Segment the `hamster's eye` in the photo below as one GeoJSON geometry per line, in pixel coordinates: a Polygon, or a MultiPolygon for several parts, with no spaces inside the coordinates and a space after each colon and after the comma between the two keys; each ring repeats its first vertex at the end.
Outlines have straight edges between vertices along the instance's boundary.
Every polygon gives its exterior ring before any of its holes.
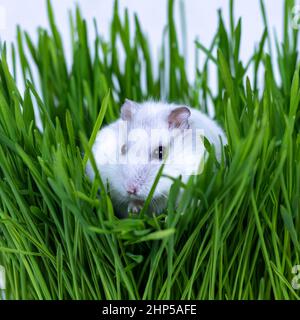
{"type": "Polygon", "coordinates": [[[121,150],[121,154],[124,155],[127,153],[127,146],[125,143],[123,146],[122,144],[121,150]]]}
{"type": "Polygon", "coordinates": [[[160,145],[160,146],[155,149],[154,150],[152,154],[152,158],[160,160],[160,161],[164,159],[166,155],[165,152],[166,154],[166,148],[160,145]]]}

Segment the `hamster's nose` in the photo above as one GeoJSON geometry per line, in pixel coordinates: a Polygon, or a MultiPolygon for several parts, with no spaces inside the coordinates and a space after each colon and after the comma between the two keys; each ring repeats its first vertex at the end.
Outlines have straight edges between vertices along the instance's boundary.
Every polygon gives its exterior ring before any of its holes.
{"type": "Polygon", "coordinates": [[[127,193],[130,195],[136,195],[137,191],[137,187],[135,186],[128,186],[127,189],[127,193]]]}

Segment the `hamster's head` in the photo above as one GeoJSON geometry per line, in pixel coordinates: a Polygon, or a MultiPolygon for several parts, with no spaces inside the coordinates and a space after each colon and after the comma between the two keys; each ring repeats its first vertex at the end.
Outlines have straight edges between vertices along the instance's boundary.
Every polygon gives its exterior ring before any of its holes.
{"type": "MultiPolygon", "coordinates": [[[[136,103],[127,99],[121,108],[121,119],[101,130],[97,138],[93,151],[103,181],[107,184],[114,202],[124,207],[133,202],[143,203],[147,197],[149,193],[161,166],[164,162],[164,175],[160,178],[153,195],[151,204],[153,211],[160,211],[165,204],[172,181],[169,176],[176,178],[183,174],[189,160],[194,160],[197,156],[189,151],[184,158],[181,142],[189,128],[189,120],[191,113],[188,107],[154,102],[136,103]]],[[[199,161],[199,157],[197,157],[197,166],[199,161]]]]}

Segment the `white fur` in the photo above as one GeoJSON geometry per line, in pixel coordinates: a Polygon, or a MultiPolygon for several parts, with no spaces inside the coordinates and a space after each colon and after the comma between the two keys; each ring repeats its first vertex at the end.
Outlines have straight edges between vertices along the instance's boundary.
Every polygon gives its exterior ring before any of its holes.
{"type": "MultiPolygon", "coordinates": [[[[100,130],[98,134],[92,150],[102,179],[105,185],[108,183],[112,198],[117,211],[122,215],[126,215],[128,208],[133,211],[137,211],[133,203],[144,201],[148,195],[162,162],[152,160],[148,163],[144,161],[157,146],[153,141],[149,141],[140,133],[141,129],[150,134],[150,131],[154,129],[164,129],[164,132],[169,132],[168,116],[171,111],[181,106],[159,102],[147,101],[134,106],[134,113],[131,120],[127,123],[128,127],[124,127],[125,121],[120,119],[100,130]],[[130,146],[125,155],[121,154],[121,147],[126,141],[126,131],[135,141],[130,146]],[[127,193],[128,186],[138,186],[138,193],[133,196],[127,193]],[[130,157],[135,154],[134,162],[130,157]],[[137,149],[141,154],[136,154],[137,149]]],[[[174,151],[175,157],[165,163],[164,175],[176,178],[180,175],[185,183],[191,174],[196,174],[200,164],[204,162],[203,150],[187,154],[180,149],[175,147],[174,151]]],[[[190,107],[191,114],[188,121],[191,130],[202,130],[204,135],[215,148],[217,158],[220,159],[223,145],[227,144],[227,140],[223,131],[216,122],[201,112],[190,107]]],[[[159,181],[154,194],[150,207],[151,210],[158,213],[162,211],[165,206],[172,180],[163,176],[159,181]]],[[[87,172],[90,178],[94,179],[94,174],[89,162],[87,168],[87,172]]],[[[158,134],[160,141],[167,145],[166,134],[158,134]]]]}

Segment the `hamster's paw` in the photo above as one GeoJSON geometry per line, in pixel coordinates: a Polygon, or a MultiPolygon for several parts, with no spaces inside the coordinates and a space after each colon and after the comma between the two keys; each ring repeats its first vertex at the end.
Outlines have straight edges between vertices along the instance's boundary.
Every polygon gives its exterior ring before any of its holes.
{"type": "Polygon", "coordinates": [[[144,202],[139,200],[134,200],[130,202],[129,201],[128,208],[128,213],[138,214],[142,209],[144,202]]]}

